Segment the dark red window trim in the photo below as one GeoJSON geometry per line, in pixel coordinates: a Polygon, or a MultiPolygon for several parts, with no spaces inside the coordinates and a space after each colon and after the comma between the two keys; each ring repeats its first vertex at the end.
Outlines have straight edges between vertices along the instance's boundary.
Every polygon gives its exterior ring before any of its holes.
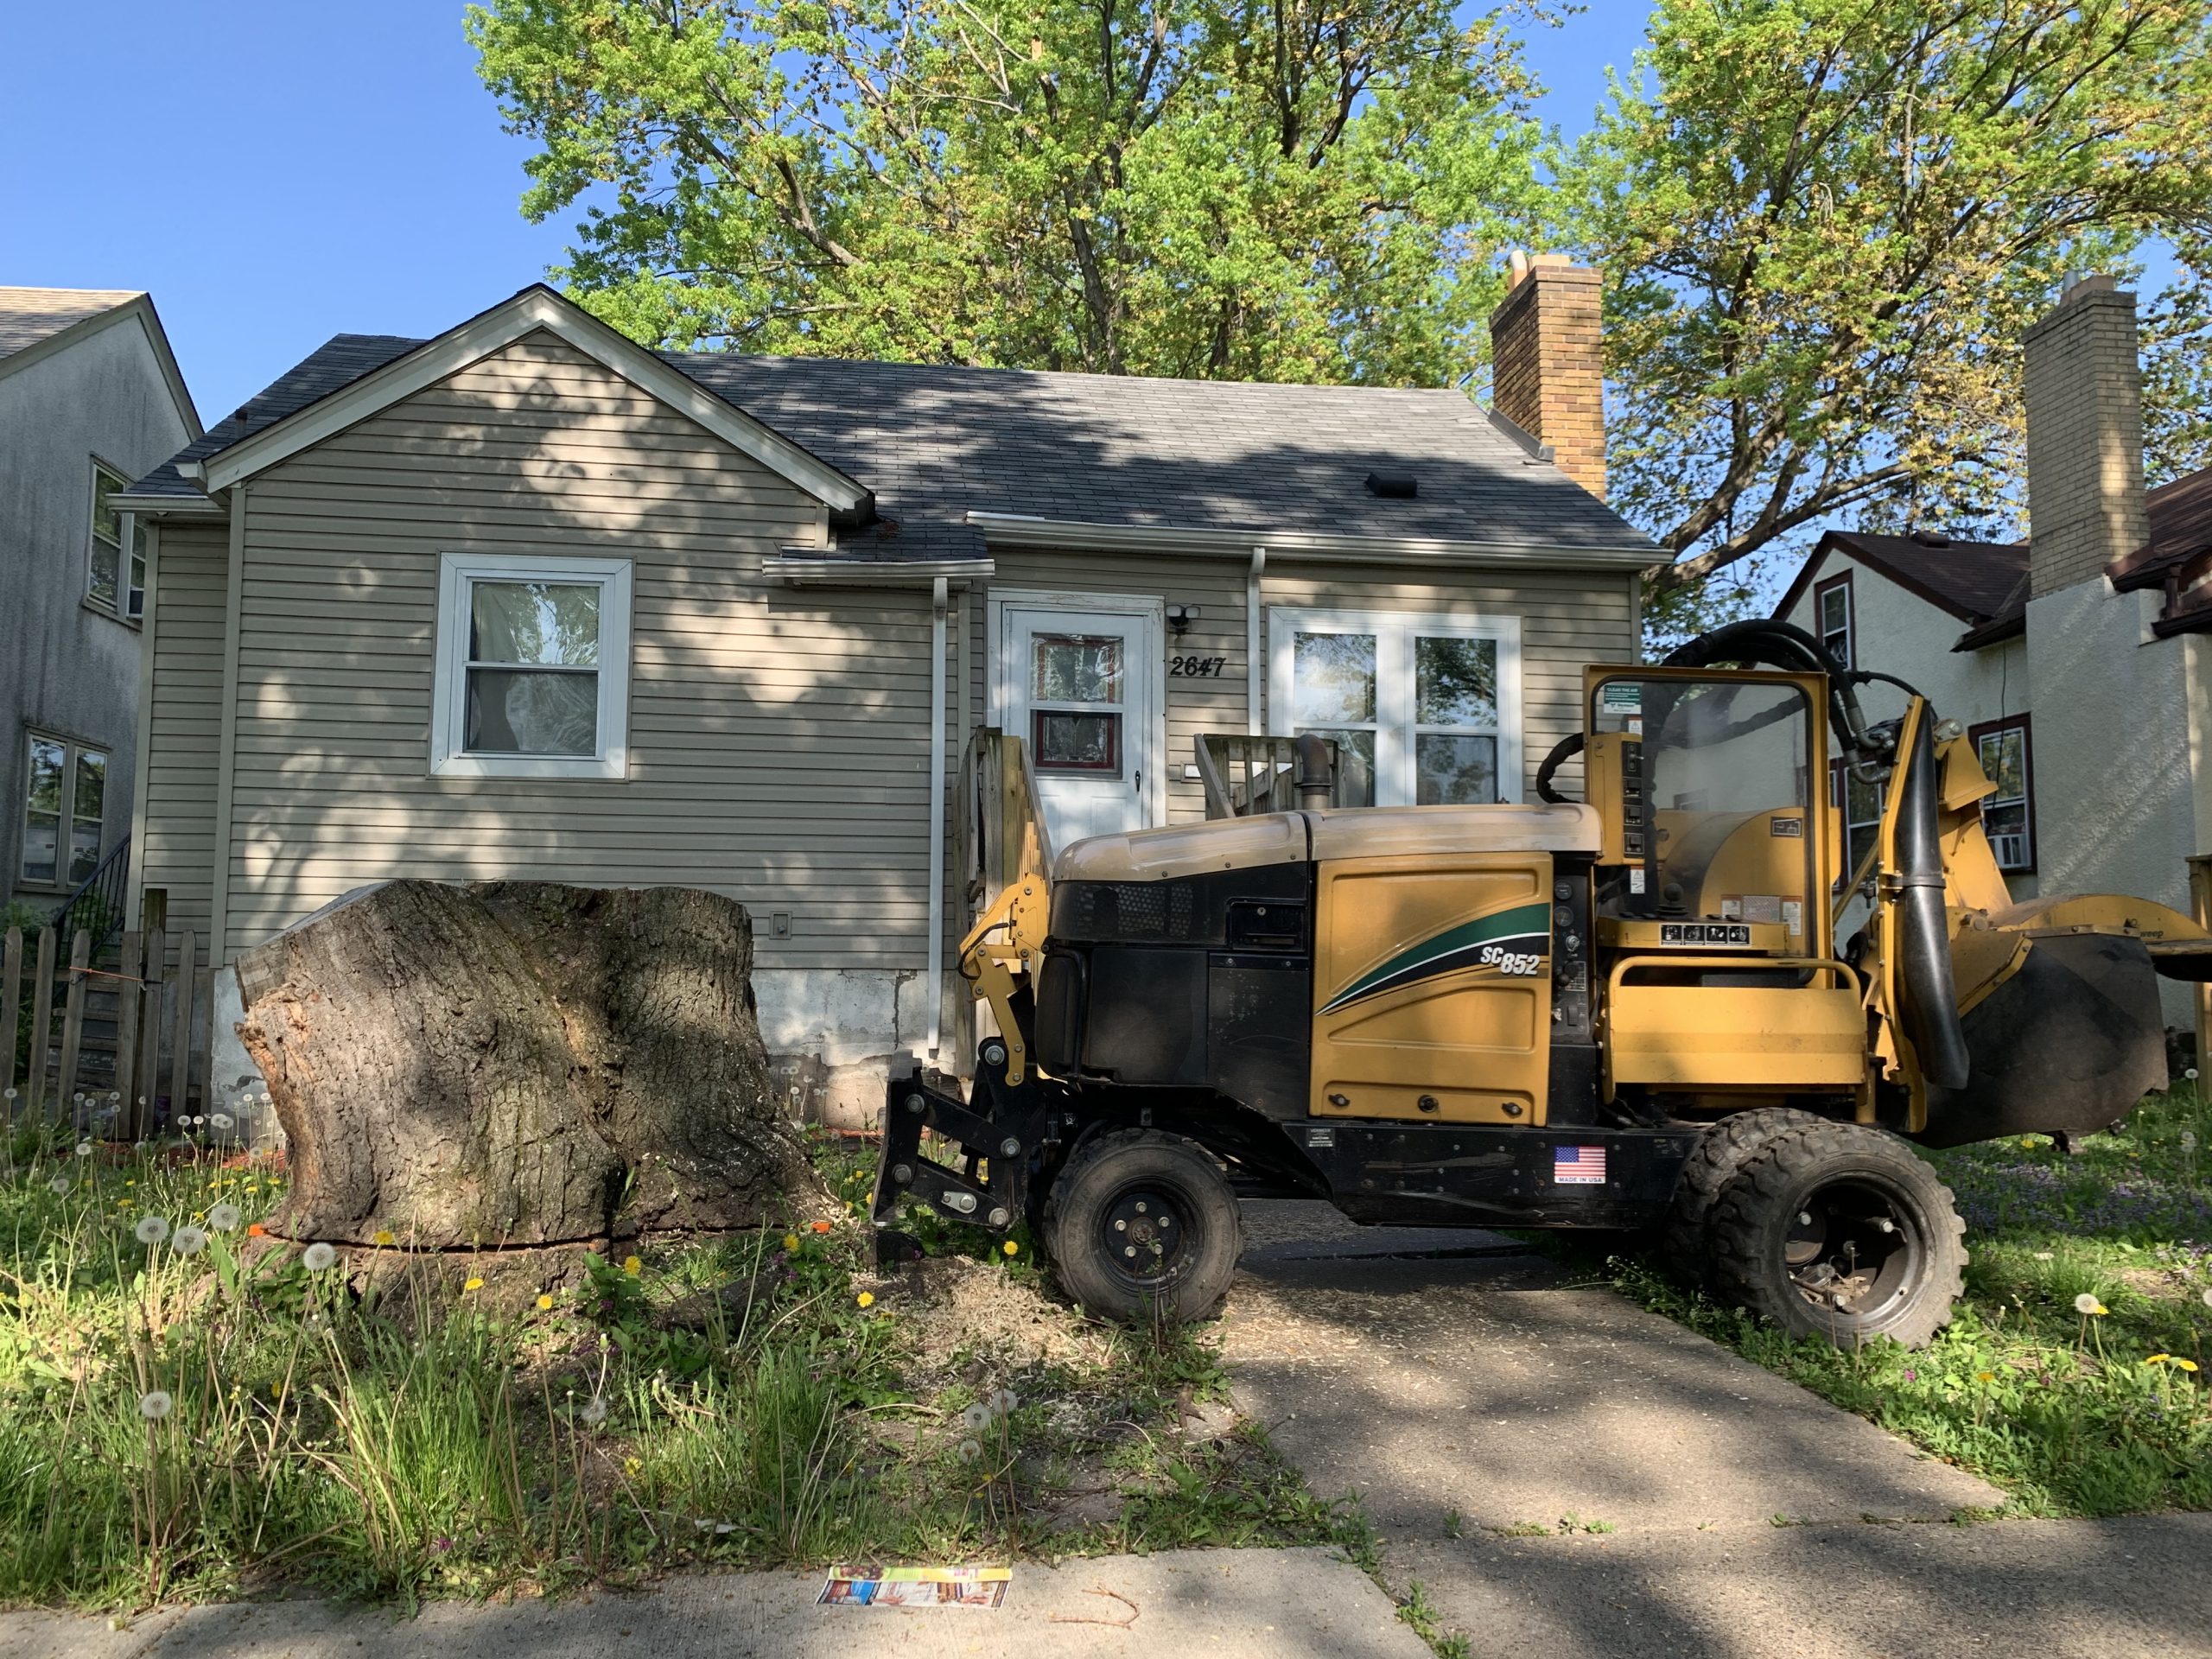
{"type": "Polygon", "coordinates": [[[2036,771],[2031,715],[2023,713],[1973,725],[1967,728],[1966,738],[1974,747],[1979,762],[1980,741],[1984,736],[2017,728],[2023,734],[2023,758],[2025,769],[2025,802],[2030,855],[2026,864],[2008,869],[1999,866],[2002,874],[2036,874],[2040,855],[2040,837],[2037,817],[2036,771]]]}
{"type": "Polygon", "coordinates": [[[1855,595],[1851,570],[1846,569],[1837,575],[1820,582],[1814,588],[1812,604],[1813,633],[1825,644],[1827,633],[1823,620],[1823,601],[1826,594],[1840,588],[1845,595],[1845,630],[1847,650],[1842,666],[1854,669],[1857,641],[1855,595]]]}

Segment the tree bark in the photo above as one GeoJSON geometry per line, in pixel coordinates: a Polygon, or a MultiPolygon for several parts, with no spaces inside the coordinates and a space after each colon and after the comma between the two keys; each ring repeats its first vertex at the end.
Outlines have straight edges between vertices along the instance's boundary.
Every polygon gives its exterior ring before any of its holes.
{"type": "Polygon", "coordinates": [[[245,1014],[237,1030],[262,1072],[289,1144],[291,1191],[268,1225],[283,1236],[368,1243],[382,1231],[416,1249],[534,1245],[671,1230],[743,1228],[823,1202],[801,1144],[774,1109],[750,984],[750,918],[735,901],[696,889],[600,890],[534,882],[441,883],[399,880],[359,890],[241,957],[236,965],[245,1014]]]}

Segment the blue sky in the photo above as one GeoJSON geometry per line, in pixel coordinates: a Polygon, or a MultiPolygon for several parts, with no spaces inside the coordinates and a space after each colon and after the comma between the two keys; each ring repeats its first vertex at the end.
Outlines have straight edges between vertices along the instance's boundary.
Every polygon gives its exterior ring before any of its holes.
{"type": "MultiPolygon", "coordinates": [[[[0,283],[150,289],[203,416],[210,425],[336,332],[435,334],[537,279],[563,256],[567,221],[528,226],[517,210],[528,144],[501,131],[493,100],[476,78],[457,0],[385,0],[354,6],[230,0],[211,6],[111,0],[93,29],[73,7],[29,4],[11,9],[7,53],[16,67],[0,114],[0,283]]],[[[1637,0],[1593,0],[1582,13],[1530,40],[1530,58],[1548,89],[1543,116],[1579,130],[1600,98],[1607,64],[1628,64],[1649,8],[1637,0]]]]}

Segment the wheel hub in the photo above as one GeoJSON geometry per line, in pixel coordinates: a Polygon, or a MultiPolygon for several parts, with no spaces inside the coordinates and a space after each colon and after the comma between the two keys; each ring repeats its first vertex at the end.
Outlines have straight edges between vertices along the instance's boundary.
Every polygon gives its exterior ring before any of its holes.
{"type": "Polygon", "coordinates": [[[1872,1182],[1844,1179],[1815,1190],[1805,1198],[1784,1238],[1783,1256],[1790,1279],[1805,1302],[1822,1312],[1862,1320],[1873,1319],[1912,1294],[1924,1272],[1927,1251],[1916,1212],[1896,1196],[1872,1182]]]}
{"type": "Polygon", "coordinates": [[[1172,1196],[1154,1186],[1133,1187],[1120,1193],[1103,1212],[1102,1230],[1107,1258],[1124,1277],[1152,1282],[1167,1275],[1183,1254],[1191,1224],[1172,1196]]]}

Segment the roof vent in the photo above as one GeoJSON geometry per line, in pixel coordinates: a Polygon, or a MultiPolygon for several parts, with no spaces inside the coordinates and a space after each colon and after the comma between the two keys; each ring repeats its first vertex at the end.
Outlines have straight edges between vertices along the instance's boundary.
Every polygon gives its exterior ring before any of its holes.
{"type": "Polygon", "coordinates": [[[1365,487],[1376,497],[1387,499],[1413,499],[1418,496],[1418,480],[1413,474],[1386,474],[1370,472],[1364,480],[1365,487]]]}
{"type": "Polygon", "coordinates": [[[1932,548],[1947,548],[1952,544],[1952,538],[1940,532],[1923,530],[1915,530],[1909,532],[1910,539],[1920,544],[1932,548]]]}

